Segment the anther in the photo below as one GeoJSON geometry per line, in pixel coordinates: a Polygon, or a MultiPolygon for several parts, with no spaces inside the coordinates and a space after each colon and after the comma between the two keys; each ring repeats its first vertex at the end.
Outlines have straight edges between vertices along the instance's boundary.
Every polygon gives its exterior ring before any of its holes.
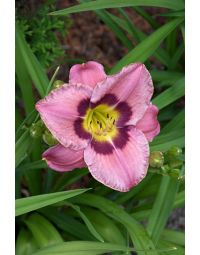
{"type": "Polygon", "coordinates": [[[107,114],[107,118],[109,118],[109,114],[107,114]]]}
{"type": "Polygon", "coordinates": [[[113,121],[113,126],[115,123],[115,118],[113,121]]]}

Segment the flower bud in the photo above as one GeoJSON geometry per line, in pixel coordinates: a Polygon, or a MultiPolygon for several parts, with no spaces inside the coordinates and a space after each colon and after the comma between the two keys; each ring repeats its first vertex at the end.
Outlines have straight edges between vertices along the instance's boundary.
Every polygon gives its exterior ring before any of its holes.
{"type": "Polygon", "coordinates": [[[53,84],[53,88],[56,89],[61,87],[64,83],[64,82],[60,80],[56,80],[53,84]]]}
{"type": "Polygon", "coordinates": [[[169,166],[167,165],[163,165],[161,168],[161,173],[165,175],[167,174],[169,170],[169,166]]]}
{"type": "Polygon", "coordinates": [[[180,170],[178,169],[169,169],[168,174],[170,176],[174,178],[179,178],[180,172],[180,170]]]}
{"type": "Polygon", "coordinates": [[[36,139],[41,137],[43,133],[45,126],[44,128],[44,123],[40,120],[37,122],[32,124],[30,128],[30,133],[31,137],[36,139]]]}
{"type": "Polygon", "coordinates": [[[162,152],[159,151],[155,151],[150,154],[149,163],[151,167],[158,168],[162,167],[164,163],[164,157],[162,152]]]}
{"type": "Polygon", "coordinates": [[[48,130],[45,130],[45,131],[42,137],[44,142],[50,146],[56,145],[58,142],[48,130]]]}
{"type": "Polygon", "coordinates": [[[169,158],[176,158],[182,154],[182,149],[181,148],[177,146],[174,146],[170,148],[167,153],[168,153],[169,158]]]}

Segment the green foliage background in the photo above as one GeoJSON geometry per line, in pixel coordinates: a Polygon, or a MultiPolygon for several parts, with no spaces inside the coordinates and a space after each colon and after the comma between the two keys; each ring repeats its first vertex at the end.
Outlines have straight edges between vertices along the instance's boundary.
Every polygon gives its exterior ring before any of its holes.
{"type": "MultiPolygon", "coordinates": [[[[179,166],[167,163],[166,172],[150,168],[147,177],[136,187],[126,193],[116,192],[91,179],[85,189],[73,189],[70,187],[80,187],[80,181],[88,176],[88,169],[80,169],[62,174],[55,172],[47,167],[45,162],[41,160],[41,154],[47,147],[41,138],[33,138],[30,134],[30,126],[38,121],[38,115],[33,107],[37,100],[44,97],[50,90],[58,72],[58,68],[50,80],[47,75],[47,68],[62,54],[56,37],[52,30],[56,29],[64,31],[64,25],[59,17],[82,11],[93,11],[112,31],[115,35],[128,50],[127,54],[113,66],[109,73],[115,73],[128,64],[134,62],[144,62],[150,70],[153,79],[156,92],[152,101],[159,107],[159,120],[161,124],[161,132],[150,145],[151,151],[161,151],[165,153],[174,145],[178,146],[184,150],[184,109],[176,105],[184,97],[184,2],[180,0],[98,0],[94,1],[83,1],[78,5],[51,13],[55,19],[52,24],[46,19],[45,14],[50,8],[45,6],[42,13],[42,21],[39,27],[37,18],[33,18],[31,26],[27,25],[27,21],[16,22],[16,166],[16,232],[16,255],[51,255],[68,254],[73,255],[108,254],[133,254],[134,249],[140,255],[174,254],[184,255],[184,233],[176,230],[166,229],[166,223],[173,209],[184,207],[184,165],[179,166]],[[129,18],[124,7],[134,8],[151,26],[154,31],[149,35],[143,33],[129,18]],[[155,18],[149,15],[143,6],[166,7],[165,17],[166,23],[160,27],[155,18]],[[163,66],[162,71],[152,67],[152,56],[163,66]],[[40,38],[41,31],[44,27],[49,39],[40,38]],[[121,14],[121,18],[111,13],[109,8],[114,8],[121,14]],[[137,45],[134,47],[130,38],[137,40],[137,45]],[[35,38],[31,32],[35,30],[35,38]]],[[[184,161],[184,154],[178,160],[184,161]]]]}

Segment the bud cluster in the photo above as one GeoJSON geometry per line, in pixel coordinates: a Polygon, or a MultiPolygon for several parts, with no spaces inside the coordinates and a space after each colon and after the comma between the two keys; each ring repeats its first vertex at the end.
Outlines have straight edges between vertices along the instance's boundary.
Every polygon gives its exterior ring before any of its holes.
{"type": "Polygon", "coordinates": [[[152,172],[164,175],[172,176],[171,177],[180,179],[181,178],[180,174],[180,170],[183,164],[183,157],[182,150],[181,148],[177,146],[174,146],[164,153],[157,151],[151,152],[149,160],[149,165],[153,168],[152,171],[152,172]]]}
{"type": "Polygon", "coordinates": [[[45,126],[42,120],[41,120],[37,121],[38,122],[32,124],[29,130],[30,132],[31,137],[35,139],[43,139],[44,142],[50,146],[56,145],[58,143],[57,141],[45,126]]]}

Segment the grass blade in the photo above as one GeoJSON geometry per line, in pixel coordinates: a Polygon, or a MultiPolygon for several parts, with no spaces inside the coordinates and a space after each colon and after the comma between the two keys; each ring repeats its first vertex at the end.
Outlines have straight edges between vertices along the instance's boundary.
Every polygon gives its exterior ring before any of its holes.
{"type": "Polygon", "coordinates": [[[147,227],[147,230],[151,237],[154,243],[157,243],[163,230],[166,223],[169,215],[173,207],[173,203],[178,189],[178,184],[179,184],[176,179],[175,181],[174,179],[167,176],[163,176],[159,191],[158,191],[156,199],[150,215],[147,227]]]}
{"type": "MultiPolygon", "coordinates": [[[[134,219],[127,213],[121,208],[118,205],[111,201],[102,197],[90,194],[86,194],[88,195],[82,195],[78,198],[76,199],[72,199],[73,202],[86,205],[100,209],[103,212],[110,217],[114,219],[124,225],[128,231],[131,237],[136,249],[137,250],[149,252],[149,255],[157,255],[154,245],[141,224],[134,219]],[[154,250],[153,252],[151,251],[154,250]]],[[[138,252],[138,255],[144,255],[144,252],[138,252]]]]}
{"type": "Polygon", "coordinates": [[[53,204],[71,198],[71,197],[79,195],[87,191],[89,189],[75,189],[77,190],[73,190],[61,192],[52,193],[41,195],[24,198],[18,199],[16,201],[16,210],[15,215],[18,216],[25,213],[53,204]]]}
{"type": "Polygon", "coordinates": [[[160,94],[152,100],[152,103],[156,105],[160,110],[183,96],[184,96],[185,92],[185,88],[184,83],[185,79],[183,78],[181,78],[171,87],[166,90],[160,94]]]}
{"type": "Polygon", "coordinates": [[[184,127],[185,121],[185,110],[180,111],[170,122],[169,122],[165,125],[161,132],[164,133],[170,132],[171,130],[180,129],[184,127]]]}
{"type": "Polygon", "coordinates": [[[115,34],[127,49],[131,50],[133,47],[132,43],[124,33],[122,29],[111,19],[108,12],[104,10],[100,10],[95,12],[97,13],[97,14],[107,26],[109,26],[115,34]]]}
{"type": "MultiPolygon", "coordinates": [[[[130,27],[131,24],[126,22],[126,20],[124,20],[110,13],[109,14],[109,15],[115,23],[127,32],[136,40],[139,42],[143,41],[143,40],[148,37],[141,31],[133,25],[130,27]]],[[[166,66],[169,67],[170,62],[171,60],[168,54],[164,49],[160,47],[161,48],[156,49],[154,53],[153,54],[158,60],[166,66]]]]}
{"type": "Polygon", "coordinates": [[[126,252],[131,251],[136,249],[126,247],[126,246],[114,244],[97,242],[87,241],[71,241],[69,242],[64,242],[61,244],[54,245],[47,247],[44,248],[37,252],[33,253],[33,255],[64,255],[62,254],[69,255],[79,255],[102,254],[110,252],[118,251],[122,251],[126,252]]]}
{"type": "Polygon", "coordinates": [[[39,248],[32,235],[29,231],[23,228],[22,228],[19,233],[17,238],[16,245],[16,255],[26,255],[31,254],[37,250],[39,248]]]}
{"type": "Polygon", "coordinates": [[[43,247],[54,244],[61,243],[63,242],[63,240],[61,236],[57,230],[47,219],[40,215],[36,213],[32,214],[24,221],[31,232],[37,244],[40,248],[43,247]]]}
{"type": "Polygon", "coordinates": [[[165,229],[162,234],[161,237],[161,239],[177,244],[183,246],[185,245],[185,234],[183,232],[167,229],[165,229]]]}
{"type": "Polygon", "coordinates": [[[109,8],[127,7],[130,6],[151,6],[167,8],[176,10],[183,9],[184,7],[184,3],[180,0],[173,0],[175,1],[167,0],[118,0],[95,0],[97,1],[93,1],[86,3],[84,3],[67,8],[62,10],[56,11],[51,13],[51,15],[67,15],[73,13],[81,12],[86,11],[91,11],[109,8]]]}
{"type": "Polygon", "coordinates": [[[90,232],[98,241],[103,242],[104,242],[104,240],[101,235],[97,232],[93,225],[87,217],[81,210],[79,206],[71,204],[72,203],[67,203],[67,205],[71,207],[77,212],[84,222],[90,232]]]}
{"type": "Polygon", "coordinates": [[[16,24],[16,43],[17,47],[20,51],[23,58],[23,60],[27,68],[29,74],[31,78],[41,97],[44,97],[45,95],[46,90],[48,86],[49,82],[45,72],[41,66],[37,59],[32,52],[23,35],[18,24],[16,24]]]}
{"type": "Polygon", "coordinates": [[[90,240],[94,241],[96,240],[89,231],[85,225],[81,223],[77,220],[70,216],[68,212],[61,211],[56,208],[51,207],[51,209],[50,209],[47,207],[43,208],[38,211],[41,213],[56,225],[57,227],[58,228],[63,231],[70,234],[70,236],[77,238],[80,240],[90,240]]]}
{"type": "Polygon", "coordinates": [[[17,167],[25,157],[26,153],[27,150],[29,146],[31,141],[29,133],[29,130],[26,130],[23,134],[17,141],[15,147],[15,166],[17,167]]]}
{"type": "Polygon", "coordinates": [[[112,68],[111,73],[111,74],[115,73],[120,70],[125,66],[131,63],[136,62],[144,62],[148,59],[147,58],[151,56],[159,46],[164,39],[182,22],[182,19],[175,19],[164,25],[153,33],[139,44],[131,51],[124,57],[112,68]]]}

